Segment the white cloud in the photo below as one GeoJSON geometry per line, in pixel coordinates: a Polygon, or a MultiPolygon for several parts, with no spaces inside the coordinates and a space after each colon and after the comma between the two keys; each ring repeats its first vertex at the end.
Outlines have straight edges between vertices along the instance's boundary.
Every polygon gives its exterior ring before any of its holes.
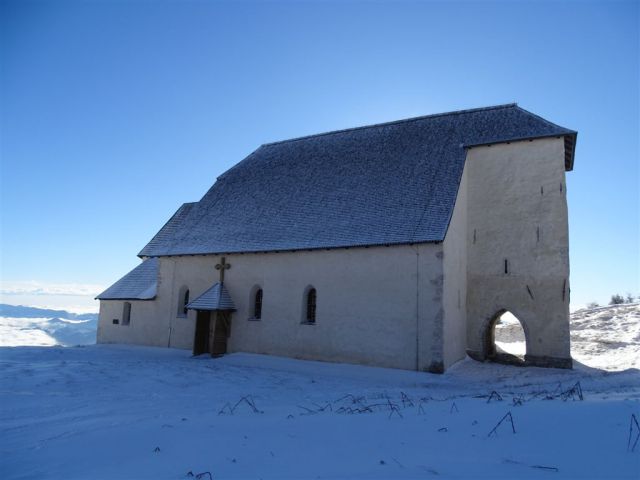
{"type": "Polygon", "coordinates": [[[51,295],[56,296],[87,296],[94,297],[105,289],[103,285],[91,284],[61,283],[47,283],[35,281],[0,281],[0,295],[26,295],[47,296],[51,295]]]}

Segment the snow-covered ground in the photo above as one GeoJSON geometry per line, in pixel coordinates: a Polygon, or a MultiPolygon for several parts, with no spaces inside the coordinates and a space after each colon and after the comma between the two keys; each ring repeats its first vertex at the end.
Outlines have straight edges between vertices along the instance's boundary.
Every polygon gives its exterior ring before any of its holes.
{"type": "Polygon", "coordinates": [[[640,473],[640,443],[630,451],[640,431],[632,422],[633,415],[640,420],[639,306],[622,306],[575,313],[573,323],[575,370],[563,370],[484,364],[465,359],[442,375],[296,360],[238,353],[218,359],[191,356],[187,351],[127,346],[34,347],[0,348],[0,479],[34,478],[69,479],[209,479],[242,478],[447,478],[451,477],[552,478],[638,478],[640,473]]]}

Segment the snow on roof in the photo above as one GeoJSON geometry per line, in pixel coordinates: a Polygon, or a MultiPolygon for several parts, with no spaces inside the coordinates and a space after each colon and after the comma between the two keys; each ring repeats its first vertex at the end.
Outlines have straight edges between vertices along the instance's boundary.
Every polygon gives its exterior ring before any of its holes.
{"type": "Polygon", "coordinates": [[[444,239],[453,210],[468,148],[479,145],[553,136],[565,137],[565,167],[572,169],[576,132],[558,126],[513,104],[420,117],[394,122],[326,133],[263,145],[220,177],[199,202],[184,204],[138,255],[153,256],[279,251],[357,246],[440,242],[444,239]]]}
{"type": "Polygon", "coordinates": [[[235,306],[230,295],[224,285],[218,282],[193,301],[187,305],[187,309],[198,310],[208,310],[212,311],[219,310],[236,310],[235,306]]]}
{"type": "Polygon", "coordinates": [[[96,299],[103,300],[150,300],[155,298],[157,289],[158,269],[159,262],[157,258],[149,258],[143,262],[127,274],[106,290],[97,296],[96,299]]]}

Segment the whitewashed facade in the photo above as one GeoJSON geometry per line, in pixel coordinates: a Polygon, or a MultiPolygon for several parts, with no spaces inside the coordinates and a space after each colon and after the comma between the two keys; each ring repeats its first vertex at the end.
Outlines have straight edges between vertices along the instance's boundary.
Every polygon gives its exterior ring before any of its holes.
{"type": "MultiPolygon", "coordinates": [[[[196,204],[187,204],[192,211],[176,215],[151,242],[153,255],[143,255],[148,273],[131,273],[99,297],[101,301],[98,339],[99,343],[127,343],[189,349],[196,353],[251,352],[299,358],[441,372],[468,354],[479,360],[496,359],[492,333],[497,317],[510,310],[523,324],[527,342],[526,363],[543,366],[570,367],[568,226],[565,171],[572,168],[575,133],[533,116],[522,123],[540,120],[544,135],[535,131],[521,139],[494,135],[496,141],[460,145],[463,155],[458,172],[434,180],[441,183],[455,181],[454,197],[445,213],[436,217],[438,189],[425,190],[429,206],[406,207],[404,195],[398,194],[399,208],[426,209],[418,219],[431,215],[444,225],[442,237],[429,241],[408,237],[406,242],[364,245],[347,226],[337,233],[351,232],[351,244],[254,251],[254,239],[247,251],[232,251],[198,252],[171,251],[164,244],[177,249],[176,230],[192,221],[195,229],[202,229],[203,215],[195,216],[196,204]],[[222,257],[225,263],[223,289],[232,305],[195,308],[196,300],[220,281],[222,257]],[[309,291],[313,290],[314,319],[309,322],[309,291]],[[128,325],[123,325],[126,309],[130,309],[128,325]],[[554,134],[543,129],[550,125],[558,129],[554,134]],[[140,298],[136,291],[144,291],[147,298],[140,298]]],[[[446,114],[466,116],[481,112],[483,130],[494,115],[522,115],[515,105],[446,114]]],[[[459,122],[466,126],[470,121],[437,117],[437,122],[459,122]]],[[[332,219],[339,214],[329,208],[319,214],[332,219]]],[[[448,164],[437,157],[433,163],[438,170],[448,164]]],[[[229,190],[229,195],[242,195],[242,182],[236,190],[229,190]]],[[[403,225],[393,218],[398,226],[391,234],[400,235],[403,225]]],[[[242,179],[242,161],[233,173],[242,179]]],[[[297,236],[296,223],[290,225],[293,238],[297,236]]],[[[219,188],[227,188],[224,175],[219,188]]],[[[259,226],[267,237],[271,232],[259,226]]]]}

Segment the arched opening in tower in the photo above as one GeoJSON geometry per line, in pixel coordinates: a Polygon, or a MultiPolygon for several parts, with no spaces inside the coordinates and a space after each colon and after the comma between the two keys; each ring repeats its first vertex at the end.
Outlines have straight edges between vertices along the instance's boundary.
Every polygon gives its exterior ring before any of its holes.
{"type": "Polygon", "coordinates": [[[489,325],[489,331],[486,338],[487,358],[498,363],[517,364],[523,364],[525,360],[526,350],[526,335],[522,324],[517,317],[508,311],[499,311],[489,325]]]}

